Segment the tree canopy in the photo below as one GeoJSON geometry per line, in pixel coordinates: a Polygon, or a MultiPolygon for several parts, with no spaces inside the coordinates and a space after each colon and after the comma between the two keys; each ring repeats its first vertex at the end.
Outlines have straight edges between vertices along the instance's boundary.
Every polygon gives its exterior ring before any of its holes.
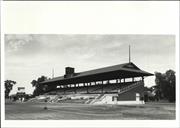
{"type": "Polygon", "coordinates": [[[5,86],[5,98],[8,98],[9,96],[9,94],[13,87],[16,83],[16,81],[10,80],[6,80],[4,84],[5,86]]]}
{"type": "Polygon", "coordinates": [[[171,102],[175,102],[175,98],[176,92],[175,94],[176,84],[176,80],[175,71],[171,70],[166,71],[165,73],[155,72],[155,82],[157,86],[158,91],[161,93],[160,98],[164,98],[169,100],[171,102]]]}
{"type": "Polygon", "coordinates": [[[38,78],[36,79],[38,80],[32,80],[31,84],[32,84],[33,87],[35,87],[35,89],[33,93],[34,96],[36,96],[40,95],[44,93],[46,89],[45,86],[44,86],[40,83],[44,81],[48,79],[47,78],[46,76],[42,76],[38,78]]]}

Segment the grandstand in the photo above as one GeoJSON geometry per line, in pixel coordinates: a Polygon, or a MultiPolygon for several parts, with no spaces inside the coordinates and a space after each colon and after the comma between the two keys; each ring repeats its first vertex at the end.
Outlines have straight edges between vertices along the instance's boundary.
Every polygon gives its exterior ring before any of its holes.
{"type": "MultiPolygon", "coordinates": [[[[66,102],[87,103],[88,104],[124,104],[122,103],[128,104],[132,104],[136,103],[138,104],[143,103],[144,82],[144,78],[148,76],[152,76],[153,74],[147,72],[142,70],[133,63],[129,62],[130,63],[126,63],[102,68],[83,72],[80,72],[76,73],[74,68],[70,67],[66,67],[65,70],[65,75],[47,80],[41,83],[45,88],[46,86],[46,93],[47,97],[49,94],[49,100],[51,96],[52,95],[56,95],[54,101],[63,103],[66,102]]],[[[53,101],[52,98],[51,101],[53,101]]]]}

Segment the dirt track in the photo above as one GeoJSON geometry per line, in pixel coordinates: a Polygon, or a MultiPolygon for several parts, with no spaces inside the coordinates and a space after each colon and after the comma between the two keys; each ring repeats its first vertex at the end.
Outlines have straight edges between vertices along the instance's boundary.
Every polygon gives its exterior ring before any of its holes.
{"type": "Polygon", "coordinates": [[[152,103],[143,105],[135,105],[129,106],[121,105],[96,105],[74,104],[52,104],[48,103],[47,105],[48,109],[44,110],[45,103],[6,103],[5,110],[5,119],[8,120],[148,120],[175,119],[175,104],[157,104],[152,103]]]}

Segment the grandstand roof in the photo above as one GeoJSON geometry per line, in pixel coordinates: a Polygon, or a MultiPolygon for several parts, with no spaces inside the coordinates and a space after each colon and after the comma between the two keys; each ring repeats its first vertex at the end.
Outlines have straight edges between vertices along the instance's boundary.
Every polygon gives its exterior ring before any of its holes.
{"type": "Polygon", "coordinates": [[[129,63],[120,64],[116,65],[102,68],[86,71],[72,74],[74,75],[73,76],[66,78],[64,76],[56,77],[52,79],[47,80],[41,83],[44,83],[42,84],[55,83],[53,82],[59,83],[59,82],[63,84],[68,83],[81,82],[85,82],[105,80],[109,79],[118,78],[129,78],[133,77],[148,76],[152,76],[153,74],[147,72],[142,70],[136,66],[136,65],[131,62],[129,63]]]}

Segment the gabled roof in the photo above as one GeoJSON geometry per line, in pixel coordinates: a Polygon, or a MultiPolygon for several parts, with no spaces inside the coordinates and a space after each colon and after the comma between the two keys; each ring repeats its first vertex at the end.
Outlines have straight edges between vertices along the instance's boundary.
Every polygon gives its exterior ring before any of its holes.
{"type": "Polygon", "coordinates": [[[130,63],[123,63],[125,64],[120,64],[112,66],[110,66],[102,68],[92,70],[76,73],[75,72],[73,76],[69,78],[65,78],[64,76],[56,77],[52,79],[47,80],[41,83],[48,83],[58,81],[69,79],[70,79],[74,78],[72,79],[83,77],[91,76],[101,74],[109,73],[117,71],[122,72],[120,71],[124,72],[133,73],[143,76],[150,76],[154,74],[152,74],[142,70],[135,65],[136,64],[130,63]]]}
{"type": "Polygon", "coordinates": [[[121,70],[128,71],[138,72],[141,73],[148,74],[150,73],[140,70],[135,64],[131,63],[125,63],[123,64],[122,64],[111,66],[106,67],[92,70],[82,72],[78,73],[78,76],[82,76],[91,75],[103,73],[115,71],[121,70]]]}

